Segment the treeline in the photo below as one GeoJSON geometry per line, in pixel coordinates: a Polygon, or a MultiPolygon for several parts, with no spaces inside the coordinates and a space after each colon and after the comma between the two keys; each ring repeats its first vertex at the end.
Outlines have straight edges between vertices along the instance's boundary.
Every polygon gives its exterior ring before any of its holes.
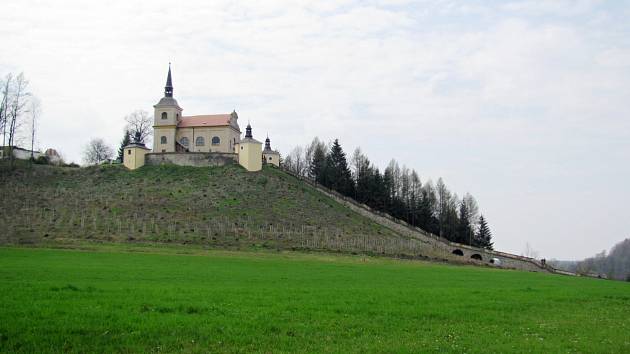
{"type": "Polygon", "coordinates": [[[580,274],[597,274],[606,275],[606,278],[613,279],[630,281],[630,239],[627,239],[615,245],[607,255],[605,250],[597,254],[593,257],[585,259],[581,261],[550,261],[554,266],[580,274]]]}
{"type": "Polygon", "coordinates": [[[29,91],[29,82],[23,73],[16,75],[9,73],[0,78],[0,132],[2,136],[2,141],[3,157],[7,157],[12,168],[15,160],[13,152],[14,148],[19,144],[27,142],[30,147],[31,153],[31,159],[33,159],[33,152],[36,139],[38,121],[41,110],[39,100],[29,91]]]}
{"type": "Polygon", "coordinates": [[[92,138],[83,149],[83,160],[86,165],[96,165],[104,163],[123,163],[124,155],[124,147],[132,143],[137,143],[150,145],[149,140],[153,133],[152,125],[154,117],[144,110],[137,110],[124,117],[127,123],[123,130],[123,136],[116,154],[112,148],[101,138],[92,138]]]}
{"type": "Polygon", "coordinates": [[[467,193],[461,199],[449,190],[441,178],[434,184],[430,179],[422,184],[417,171],[400,165],[393,159],[382,173],[358,147],[348,159],[337,138],[332,144],[327,144],[316,138],[308,145],[295,147],[284,160],[283,167],[295,174],[306,177],[372,208],[389,214],[408,223],[445,238],[451,241],[483,248],[492,249],[493,245],[491,232],[488,224],[483,215],[479,214],[479,207],[473,196],[467,193]]]}

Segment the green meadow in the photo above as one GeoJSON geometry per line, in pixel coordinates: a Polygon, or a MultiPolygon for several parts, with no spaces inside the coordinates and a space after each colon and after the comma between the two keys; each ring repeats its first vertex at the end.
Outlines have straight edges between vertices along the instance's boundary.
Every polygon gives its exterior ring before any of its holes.
{"type": "Polygon", "coordinates": [[[231,252],[179,246],[141,246],[107,244],[80,249],[0,248],[0,350],[4,352],[380,352],[452,352],[456,353],[521,352],[569,353],[602,352],[630,352],[630,283],[485,268],[355,256],[270,252],[231,252]]]}

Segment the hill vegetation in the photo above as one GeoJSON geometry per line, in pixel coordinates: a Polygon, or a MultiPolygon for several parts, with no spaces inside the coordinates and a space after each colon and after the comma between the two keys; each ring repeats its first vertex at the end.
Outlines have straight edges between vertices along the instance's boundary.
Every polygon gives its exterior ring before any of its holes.
{"type": "Polygon", "coordinates": [[[0,248],[0,351],[29,353],[66,352],[361,352],[507,353],[512,352],[558,353],[626,353],[630,351],[628,336],[630,304],[630,284],[593,279],[367,257],[296,253],[207,251],[193,245],[148,247],[125,244],[91,244],[81,246],[82,251],[14,248],[0,248]]]}
{"type": "Polygon", "coordinates": [[[358,147],[349,160],[337,139],[327,145],[316,137],[309,146],[294,148],[286,158],[284,164],[285,168],[295,174],[310,179],[381,212],[387,213],[414,226],[453,242],[489,249],[493,248],[492,235],[487,220],[479,211],[479,207],[474,197],[467,192],[461,199],[449,190],[441,178],[434,184],[430,179],[422,183],[417,172],[404,166],[400,167],[396,161],[392,160],[382,173],[358,147]]]}
{"type": "Polygon", "coordinates": [[[202,168],[171,166],[147,166],[135,171],[128,171],[123,166],[109,165],[78,168],[29,165],[13,170],[3,170],[0,175],[0,206],[5,211],[0,218],[0,226],[6,231],[0,237],[0,243],[22,243],[62,242],[72,239],[133,242],[144,241],[209,245],[224,247],[302,247],[318,240],[342,247],[360,239],[374,244],[404,239],[397,234],[351,211],[288,174],[269,166],[259,173],[248,173],[238,165],[212,168],[202,168]]]}

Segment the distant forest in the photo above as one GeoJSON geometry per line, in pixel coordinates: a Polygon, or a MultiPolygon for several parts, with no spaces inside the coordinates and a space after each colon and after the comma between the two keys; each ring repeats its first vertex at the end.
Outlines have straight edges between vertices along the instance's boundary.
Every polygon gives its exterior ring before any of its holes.
{"type": "Polygon", "coordinates": [[[553,266],[580,274],[597,274],[606,275],[606,278],[613,279],[630,281],[630,239],[627,239],[615,245],[607,255],[605,250],[597,254],[593,257],[585,259],[581,261],[549,261],[553,266]]]}
{"type": "Polygon", "coordinates": [[[451,241],[492,250],[493,244],[490,228],[484,216],[480,214],[478,205],[474,197],[467,193],[461,199],[449,190],[440,177],[434,185],[430,179],[422,183],[417,172],[404,166],[400,167],[396,161],[392,160],[382,173],[358,147],[348,159],[337,139],[328,145],[316,137],[309,145],[295,147],[284,160],[283,167],[293,173],[313,180],[327,187],[381,212],[387,213],[412,225],[451,241]]]}

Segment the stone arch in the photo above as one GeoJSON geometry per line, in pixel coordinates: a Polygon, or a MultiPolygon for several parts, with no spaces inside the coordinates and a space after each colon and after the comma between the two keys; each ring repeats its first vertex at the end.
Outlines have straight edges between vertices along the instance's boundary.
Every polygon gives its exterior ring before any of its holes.
{"type": "Polygon", "coordinates": [[[456,249],[452,251],[452,254],[460,256],[464,256],[464,255],[463,251],[459,249],[456,249]]]}
{"type": "Polygon", "coordinates": [[[472,255],[471,256],[470,258],[472,259],[479,260],[481,260],[479,261],[483,260],[482,256],[480,254],[476,253],[472,255]]]}

